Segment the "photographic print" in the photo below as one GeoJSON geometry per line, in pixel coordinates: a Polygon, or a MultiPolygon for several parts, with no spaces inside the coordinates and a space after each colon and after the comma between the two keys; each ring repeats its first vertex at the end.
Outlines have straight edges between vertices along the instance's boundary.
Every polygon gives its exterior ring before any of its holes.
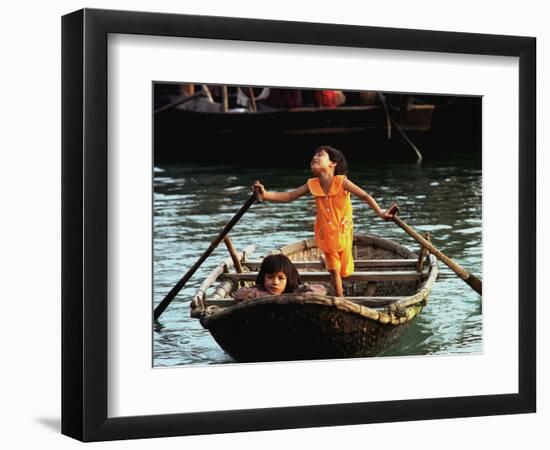
{"type": "Polygon", "coordinates": [[[482,353],[483,349],[482,279],[482,97],[399,92],[355,91],[345,89],[231,85],[154,81],[153,86],[153,206],[154,367],[375,357],[395,357],[482,353]]]}

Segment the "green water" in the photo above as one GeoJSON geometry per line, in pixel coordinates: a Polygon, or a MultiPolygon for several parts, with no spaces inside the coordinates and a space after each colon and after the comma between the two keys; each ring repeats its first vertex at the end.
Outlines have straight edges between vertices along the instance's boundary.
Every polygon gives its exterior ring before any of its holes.
{"type": "MultiPolygon", "coordinates": [[[[171,288],[194,263],[250,195],[250,187],[257,178],[270,190],[287,190],[300,186],[311,176],[307,168],[279,167],[266,171],[265,167],[199,166],[169,165],[155,167],[154,188],[154,301],[157,305],[171,288]]],[[[429,231],[436,246],[472,273],[482,277],[482,179],[481,168],[478,159],[434,164],[383,164],[375,165],[357,164],[350,168],[349,178],[369,192],[383,208],[396,201],[400,206],[402,218],[420,232],[429,231]]],[[[427,306],[399,342],[379,356],[425,355],[482,352],[482,318],[481,297],[440,262],[440,276],[433,289],[427,306]]],[[[190,318],[189,301],[204,278],[228,253],[222,243],[202,265],[160,318],[160,330],[154,332],[154,366],[227,363],[232,361],[201,326],[198,320],[190,318]]],[[[312,237],[315,208],[312,198],[307,196],[289,204],[267,203],[253,205],[229,234],[238,250],[252,244],[256,247],[255,256],[295,241],[312,237]]],[[[366,204],[353,198],[355,233],[371,233],[395,240],[417,252],[418,244],[394,224],[381,221],[366,204]]]]}

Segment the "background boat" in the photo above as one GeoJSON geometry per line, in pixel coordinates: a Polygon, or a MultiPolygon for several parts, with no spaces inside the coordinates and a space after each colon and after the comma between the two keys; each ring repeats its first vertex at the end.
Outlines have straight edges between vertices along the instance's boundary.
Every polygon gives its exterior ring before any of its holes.
{"type": "MultiPolygon", "coordinates": [[[[392,157],[403,159],[403,155],[415,157],[412,146],[418,147],[423,154],[455,149],[465,140],[477,140],[481,131],[481,102],[480,98],[344,91],[346,102],[340,105],[324,106],[309,97],[316,91],[308,90],[288,90],[292,92],[299,91],[302,101],[268,103],[268,99],[243,107],[236,102],[237,95],[228,95],[226,100],[198,91],[188,95],[174,92],[169,96],[166,86],[155,86],[154,143],[155,163],[202,162],[209,160],[209,148],[221,146],[230,149],[232,162],[251,162],[261,160],[261,155],[274,150],[282,157],[304,154],[321,145],[332,145],[341,149],[352,159],[360,156],[378,159],[392,157]]],[[[249,88],[231,87],[245,93],[249,88]]]]}

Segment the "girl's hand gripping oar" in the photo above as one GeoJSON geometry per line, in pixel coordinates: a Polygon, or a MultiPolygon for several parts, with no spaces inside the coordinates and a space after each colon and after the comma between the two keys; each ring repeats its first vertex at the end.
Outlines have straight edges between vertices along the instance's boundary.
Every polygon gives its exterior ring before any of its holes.
{"type": "Polygon", "coordinates": [[[169,292],[161,302],[154,310],[154,320],[157,320],[177,294],[200,266],[214,250],[237,222],[256,200],[256,193],[253,193],[247,201],[241,208],[225,226],[224,228],[208,248],[197,261],[169,292]]]}
{"type": "Polygon", "coordinates": [[[482,295],[482,281],[474,275],[470,273],[436,248],[432,243],[427,240],[406,223],[399,217],[397,216],[398,208],[396,208],[392,220],[431,253],[444,263],[480,295],[482,295]]]}

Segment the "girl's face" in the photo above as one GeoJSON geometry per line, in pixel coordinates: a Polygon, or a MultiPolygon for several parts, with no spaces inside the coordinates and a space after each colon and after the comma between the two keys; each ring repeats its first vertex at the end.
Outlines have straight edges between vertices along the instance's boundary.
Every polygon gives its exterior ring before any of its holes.
{"type": "Polygon", "coordinates": [[[324,150],[319,150],[321,151],[316,152],[313,157],[310,164],[311,169],[313,174],[317,175],[322,172],[333,171],[336,166],[336,163],[330,160],[328,153],[324,150]]]}
{"type": "Polygon", "coordinates": [[[264,287],[266,291],[273,295],[279,295],[283,293],[286,287],[287,282],[287,278],[284,272],[277,272],[275,273],[269,273],[265,275],[264,280],[264,287]]]}

